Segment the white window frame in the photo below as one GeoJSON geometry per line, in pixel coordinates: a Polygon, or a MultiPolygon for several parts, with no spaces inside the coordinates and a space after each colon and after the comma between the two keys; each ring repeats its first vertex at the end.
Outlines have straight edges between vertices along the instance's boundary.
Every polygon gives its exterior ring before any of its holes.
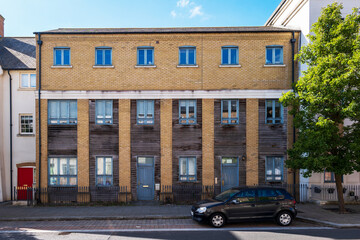
{"type": "Polygon", "coordinates": [[[20,73],[19,88],[22,89],[32,89],[32,90],[36,88],[36,73],[20,73]],[[27,75],[27,80],[28,86],[24,86],[22,85],[23,81],[22,82],[23,75],[27,75]],[[31,86],[31,75],[34,75],[35,77],[35,86],[31,86]]]}
{"type": "Polygon", "coordinates": [[[33,114],[24,113],[20,113],[22,114],[19,114],[19,134],[22,135],[33,135],[34,133],[34,121],[33,114]],[[30,132],[22,132],[22,117],[31,117],[32,121],[31,128],[32,131],[30,132]]]}

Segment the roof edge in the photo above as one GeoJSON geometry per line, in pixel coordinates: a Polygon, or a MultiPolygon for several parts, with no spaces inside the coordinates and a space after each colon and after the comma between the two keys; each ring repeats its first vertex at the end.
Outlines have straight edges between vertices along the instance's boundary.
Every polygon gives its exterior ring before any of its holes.
{"type": "Polygon", "coordinates": [[[265,22],[264,26],[268,26],[269,22],[274,18],[285,3],[287,0],[282,0],[274,11],[270,16],[266,22],[265,22]]]}

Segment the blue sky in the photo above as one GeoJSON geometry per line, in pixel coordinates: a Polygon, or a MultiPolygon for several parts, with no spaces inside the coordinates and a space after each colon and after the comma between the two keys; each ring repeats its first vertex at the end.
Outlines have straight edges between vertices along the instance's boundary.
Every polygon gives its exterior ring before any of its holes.
{"type": "Polygon", "coordinates": [[[0,4],[1,8],[0,13],[5,19],[5,36],[32,36],[34,31],[41,31],[62,28],[104,28],[108,27],[112,28],[155,27],[197,27],[220,26],[262,26],[281,1],[282,0],[0,0],[0,4]]]}

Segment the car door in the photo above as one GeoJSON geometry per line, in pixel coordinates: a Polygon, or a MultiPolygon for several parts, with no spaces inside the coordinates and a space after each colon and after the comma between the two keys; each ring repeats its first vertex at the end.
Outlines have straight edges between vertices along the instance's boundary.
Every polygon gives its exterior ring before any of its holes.
{"type": "Polygon", "coordinates": [[[269,217],[273,216],[276,212],[280,205],[280,203],[276,196],[278,195],[275,190],[276,189],[258,189],[257,192],[258,199],[257,204],[257,215],[260,217],[269,217]]]}
{"type": "Polygon", "coordinates": [[[252,189],[246,189],[248,190],[243,190],[241,191],[232,198],[230,200],[227,204],[227,209],[229,218],[231,219],[235,219],[252,218],[256,217],[256,190],[252,189]]]}

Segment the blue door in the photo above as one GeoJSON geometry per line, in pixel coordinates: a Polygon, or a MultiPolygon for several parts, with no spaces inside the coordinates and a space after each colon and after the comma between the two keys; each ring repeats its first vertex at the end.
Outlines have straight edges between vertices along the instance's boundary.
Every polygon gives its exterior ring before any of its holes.
{"type": "Polygon", "coordinates": [[[152,157],[138,157],[137,162],[137,196],[138,200],[154,200],[154,158],[152,157]]]}
{"type": "Polygon", "coordinates": [[[224,157],[222,158],[221,175],[221,190],[224,191],[233,187],[235,187],[239,185],[239,173],[238,158],[236,157],[224,157]]]}

